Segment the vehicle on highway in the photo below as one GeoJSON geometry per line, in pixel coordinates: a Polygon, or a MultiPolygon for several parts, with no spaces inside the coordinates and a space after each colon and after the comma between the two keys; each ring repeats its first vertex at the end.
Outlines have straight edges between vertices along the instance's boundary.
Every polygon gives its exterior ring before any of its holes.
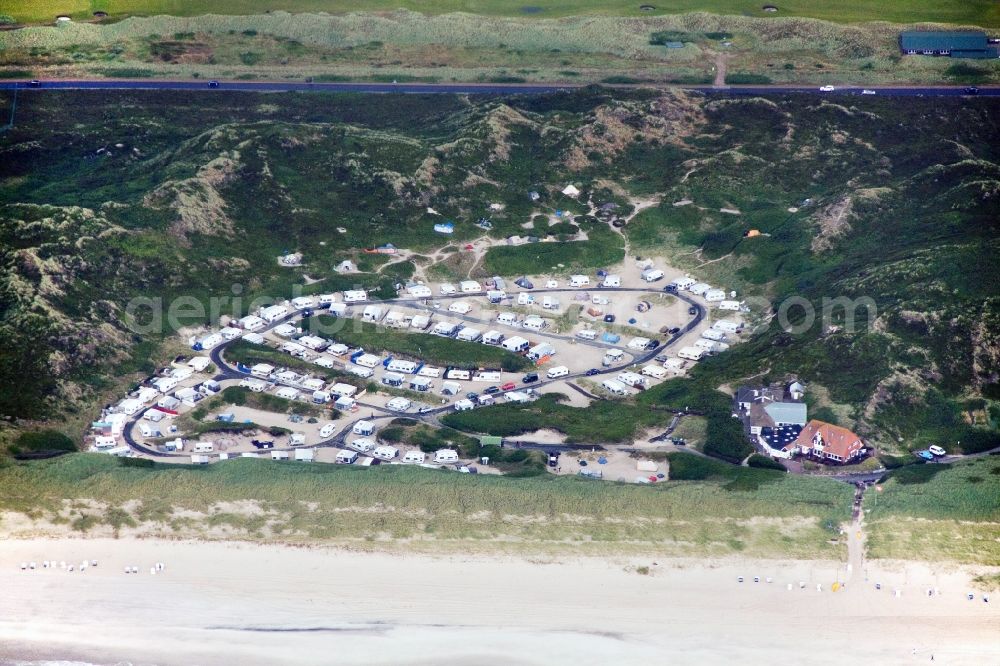
{"type": "Polygon", "coordinates": [[[513,382],[507,382],[501,386],[501,390],[504,391],[508,391],[512,390],[516,388],[516,384],[513,382]]]}
{"type": "Polygon", "coordinates": [[[522,383],[527,384],[532,383],[538,381],[539,377],[537,373],[527,373],[522,379],[522,383]]]}
{"type": "Polygon", "coordinates": [[[966,87],[964,91],[966,95],[976,95],[980,92],[978,88],[974,86],[969,86],[971,87],[966,87]]]}
{"type": "Polygon", "coordinates": [[[41,81],[39,80],[31,80],[27,83],[29,87],[41,87],[41,81]]]}
{"type": "Polygon", "coordinates": [[[862,96],[863,95],[875,95],[877,91],[870,89],[865,89],[861,91],[862,96]]]}
{"type": "Polygon", "coordinates": [[[586,376],[592,376],[596,375],[600,373],[600,370],[595,368],[591,368],[586,371],[586,376]]]}
{"type": "Polygon", "coordinates": [[[835,87],[831,85],[826,85],[819,88],[820,92],[831,92],[835,91],[835,87]]]}
{"type": "Polygon", "coordinates": [[[937,445],[932,445],[928,447],[928,452],[937,457],[941,457],[946,455],[947,453],[944,448],[937,445]]]}
{"type": "Polygon", "coordinates": [[[208,86],[211,88],[218,88],[220,85],[219,81],[215,80],[212,80],[208,82],[208,86]]]}
{"type": "Polygon", "coordinates": [[[499,393],[501,389],[497,386],[491,386],[484,389],[483,394],[488,395],[499,393]]]}

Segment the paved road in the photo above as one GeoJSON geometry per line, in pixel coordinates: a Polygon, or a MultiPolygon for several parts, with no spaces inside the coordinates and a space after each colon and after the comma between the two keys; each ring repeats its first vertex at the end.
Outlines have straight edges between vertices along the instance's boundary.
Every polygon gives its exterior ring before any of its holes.
{"type": "MultiPolygon", "coordinates": [[[[390,93],[425,94],[481,94],[486,95],[541,94],[585,88],[589,84],[492,84],[463,83],[445,84],[419,83],[317,83],[270,81],[220,81],[218,87],[209,87],[209,82],[202,80],[103,80],[47,80],[34,87],[24,80],[0,80],[0,89],[65,90],[180,90],[214,92],[218,93],[239,91],[250,92],[290,92],[294,91],[317,92],[390,93]]],[[[733,86],[644,84],[644,86],[614,85],[605,87],[618,88],[655,87],[688,89],[715,95],[754,95],[800,93],[810,93],[826,95],[860,95],[864,86],[840,86],[833,92],[821,93],[816,86],[773,85],[765,86],[733,86]]],[[[965,86],[871,86],[878,96],[966,96],[965,86]]],[[[984,86],[979,88],[979,96],[1000,97],[1000,87],[984,86]]]]}

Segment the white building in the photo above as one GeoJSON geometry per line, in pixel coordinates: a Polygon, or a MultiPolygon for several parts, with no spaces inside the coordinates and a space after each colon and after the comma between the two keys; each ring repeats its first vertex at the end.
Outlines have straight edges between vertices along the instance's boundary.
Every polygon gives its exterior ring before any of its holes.
{"type": "Polygon", "coordinates": [[[367,368],[374,368],[380,365],[381,361],[380,357],[376,355],[368,353],[364,353],[353,360],[356,365],[367,368]]]}
{"type": "Polygon", "coordinates": [[[384,309],[378,305],[367,305],[362,312],[362,320],[369,322],[377,322],[381,320],[384,315],[384,309]]]}
{"type": "Polygon", "coordinates": [[[356,462],[358,458],[358,452],[349,450],[339,450],[336,455],[335,460],[336,464],[352,464],[356,462]]]}
{"type": "Polygon", "coordinates": [[[268,323],[272,323],[280,319],[288,314],[288,309],[282,305],[273,305],[263,308],[260,312],[260,318],[268,323]]]}
{"type": "Polygon", "coordinates": [[[642,279],[647,282],[654,282],[659,280],[664,277],[664,272],[661,270],[653,268],[650,268],[642,271],[641,276],[642,279]]]}
{"type": "Polygon", "coordinates": [[[402,412],[408,410],[412,405],[411,401],[402,397],[396,397],[389,400],[386,404],[387,408],[394,411],[398,411],[402,412]]]}
{"type": "Polygon", "coordinates": [[[499,313],[496,321],[501,324],[513,327],[518,327],[518,322],[517,315],[512,312],[503,312],[499,313]]]}
{"type": "Polygon", "coordinates": [[[423,284],[414,284],[407,287],[407,292],[412,298],[421,299],[431,298],[433,294],[431,289],[427,286],[423,284]]]}
{"type": "Polygon", "coordinates": [[[300,393],[297,389],[287,386],[279,387],[275,393],[276,396],[282,398],[289,400],[295,400],[299,398],[300,393]]]}
{"type": "Polygon", "coordinates": [[[521,324],[521,327],[527,330],[538,332],[545,328],[547,324],[546,320],[539,316],[535,315],[528,315],[521,324]]]}
{"type": "Polygon", "coordinates": [[[251,367],[251,375],[255,377],[265,378],[269,378],[275,370],[275,367],[269,364],[263,363],[258,363],[251,367]]]}
{"type": "Polygon", "coordinates": [[[397,359],[392,359],[386,367],[387,370],[394,372],[406,374],[413,374],[417,368],[417,363],[412,361],[397,359]]]}
{"type": "Polygon", "coordinates": [[[696,346],[687,346],[680,349],[677,353],[679,358],[688,360],[697,361],[701,360],[706,354],[706,350],[696,346]]]}
{"type": "Polygon", "coordinates": [[[456,339],[461,341],[474,342],[480,339],[481,335],[482,335],[480,330],[472,327],[463,327],[456,335],[456,339]]]}
{"type": "Polygon", "coordinates": [[[527,350],[526,357],[534,361],[538,361],[543,358],[552,356],[556,354],[556,350],[552,345],[546,342],[542,342],[527,350]]]}
{"type": "Polygon", "coordinates": [[[256,331],[266,326],[266,322],[258,316],[253,315],[249,315],[239,319],[238,322],[241,328],[248,331],[256,331]]]}
{"type": "Polygon", "coordinates": [[[459,459],[457,452],[452,449],[440,449],[434,453],[434,462],[439,464],[456,463],[459,459]]]}
{"type": "Polygon", "coordinates": [[[289,338],[296,335],[299,331],[297,327],[290,323],[283,323],[273,329],[273,333],[281,337],[289,338]]]}
{"type": "Polygon", "coordinates": [[[458,324],[445,321],[441,321],[436,324],[432,330],[432,334],[447,337],[453,337],[459,328],[458,324]]]}
{"type": "Polygon", "coordinates": [[[513,336],[506,339],[500,345],[507,350],[516,353],[520,353],[528,350],[530,343],[527,339],[519,336],[513,336]]]}
{"type": "Polygon", "coordinates": [[[726,320],[721,320],[713,323],[712,329],[728,333],[737,333],[741,331],[743,327],[742,323],[726,320]]]}
{"type": "Polygon", "coordinates": [[[694,279],[687,277],[676,278],[669,283],[678,290],[686,290],[696,283],[694,279]]]}
{"type": "Polygon", "coordinates": [[[329,388],[329,392],[333,395],[340,397],[345,396],[350,397],[356,394],[359,389],[355,386],[350,384],[337,382],[329,388]]]}
{"type": "Polygon", "coordinates": [[[399,455],[399,451],[396,447],[385,445],[376,448],[372,453],[374,457],[387,461],[392,460],[399,455]]]}
{"type": "Polygon", "coordinates": [[[619,381],[611,379],[607,379],[602,382],[602,387],[614,395],[624,396],[630,394],[625,384],[619,381]]]}
{"type": "Polygon", "coordinates": [[[487,345],[498,345],[502,343],[505,336],[499,331],[491,329],[484,334],[481,339],[480,342],[487,345]]]}
{"type": "Polygon", "coordinates": [[[303,462],[313,462],[315,459],[315,449],[311,448],[306,448],[302,449],[295,449],[295,460],[303,462]]]}

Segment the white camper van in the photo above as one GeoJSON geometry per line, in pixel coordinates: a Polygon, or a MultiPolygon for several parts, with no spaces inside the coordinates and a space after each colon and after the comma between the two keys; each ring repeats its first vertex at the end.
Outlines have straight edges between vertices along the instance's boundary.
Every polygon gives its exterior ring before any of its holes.
{"type": "Polygon", "coordinates": [[[564,366],[556,366],[551,368],[547,371],[546,376],[549,379],[554,379],[566,376],[570,373],[568,367],[564,366]]]}
{"type": "Polygon", "coordinates": [[[570,283],[569,283],[571,287],[585,287],[590,285],[590,281],[589,276],[585,275],[572,275],[570,278],[570,283]]]}
{"type": "Polygon", "coordinates": [[[453,463],[457,462],[459,458],[457,452],[451,449],[440,449],[434,453],[434,462],[441,464],[453,463]]]}

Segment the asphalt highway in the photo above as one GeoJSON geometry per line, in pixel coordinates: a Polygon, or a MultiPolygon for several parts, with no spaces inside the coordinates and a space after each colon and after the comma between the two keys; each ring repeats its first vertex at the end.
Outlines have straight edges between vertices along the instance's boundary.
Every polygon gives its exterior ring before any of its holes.
{"type": "MultiPolygon", "coordinates": [[[[103,79],[99,80],[41,80],[36,84],[23,80],[0,80],[0,90],[20,89],[41,90],[177,90],[221,93],[228,92],[328,92],[434,94],[477,94],[486,95],[541,94],[585,88],[589,84],[535,84],[455,83],[451,84],[421,83],[358,83],[259,81],[226,81],[210,82],[203,80],[103,79]]],[[[605,86],[613,88],[657,87],[689,89],[713,95],[755,95],[805,93],[836,96],[847,95],[860,95],[865,89],[874,91],[876,96],[910,97],[915,96],[969,96],[966,86],[850,86],[838,87],[832,92],[820,92],[818,86],[780,85],[756,86],[728,86],[649,84],[605,86]]],[[[978,89],[977,96],[1000,97],[1000,87],[983,86],[978,89]]]]}

